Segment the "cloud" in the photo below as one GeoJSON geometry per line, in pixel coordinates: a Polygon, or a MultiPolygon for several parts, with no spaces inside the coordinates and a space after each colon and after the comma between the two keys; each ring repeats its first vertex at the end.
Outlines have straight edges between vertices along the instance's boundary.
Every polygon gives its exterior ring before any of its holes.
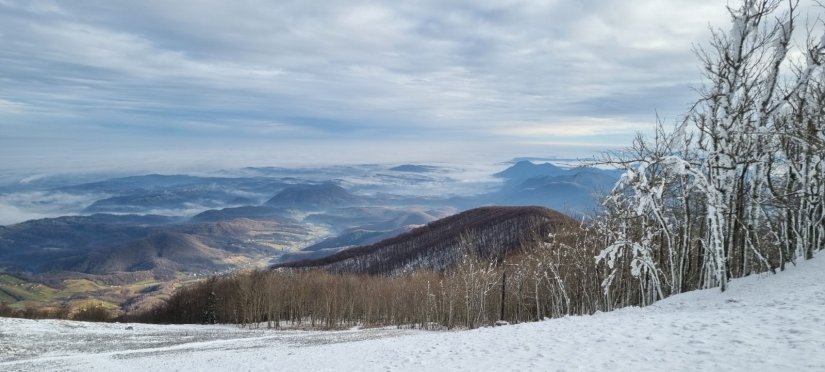
{"type": "Polygon", "coordinates": [[[48,215],[26,211],[12,205],[4,204],[0,201],[0,226],[11,225],[28,220],[48,217],[48,215]]]}
{"type": "Polygon", "coordinates": [[[673,117],[693,98],[689,86],[698,84],[698,71],[690,46],[707,38],[707,25],[727,22],[724,6],[716,1],[641,1],[589,0],[580,2],[522,1],[307,2],[303,1],[148,1],[117,3],[93,1],[8,1],[0,2],[0,74],[5,88],[0,93],[0,117],[13,114],[14,120],[0,120],[0,129],[8,136],[32,138],[34,149],[44,132],[52,139],[55,162],[72,149],[71,141],[109,142],[124,141],[132,147],[150,150],[157,139],[173,138],[184,147],[204,146],[218,139],[269,141],[275,146],[287,146],[296,140],[393,142],[414,138],[421,142],[451,140],[455,142],[496,138],[504,146],[511,146],[523,136],[517,131],[502,131],[504,123],[543,123],[542,133],[582,139],[609,128],[590,125],[593,121],[652,122],[654,109],[673,117]]]}
{"type": "Polygon", "coordinates": [[[508,136],[532,138],[544,138],[571,137],[578,138],[592,136],[627,134],[649,131],[653,125],[648,122],[641,122],[625,121],[606,118],[599,118],[575,117],[574,118],[560,119],[559,122],[548,123],[538,122],[516,122],[510,123],[505,127],[499,129],[500,133],[508,136]]]}
{"type": "Polygon", "coordinates": [[[0,99],[0,115],[5,114],[17,114],[22,113],[25,109],[25,104],[20,103],[9,100],[4,99],[0,99]]]}
{"type": "MultiPolygon", "coordinates": [[[[94,195],[78,195],[60,192],[31,191],[0,194],[0,225],[9,225],[32,219],[44,218],[75,214],[96,200],[100,196],[94,195]]],[[[34,181],[31,179],[24,179],[28,182],[34,181]]]]}

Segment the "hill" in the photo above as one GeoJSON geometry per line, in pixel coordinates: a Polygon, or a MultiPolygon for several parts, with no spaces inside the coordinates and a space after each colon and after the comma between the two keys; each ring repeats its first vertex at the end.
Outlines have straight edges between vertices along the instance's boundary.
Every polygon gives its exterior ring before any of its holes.
{"type": "Polygon", "coordinates": [[[399,172],[421,173],[425,173],[434,171],[438,169],[437,167],[424,165],[408,164],[404,164],[402,165],[396,166],[389,169],[389,170],[399,172]]]}
{"type": "Polygon", "coordinates": [[[97,214],[90,216],[70,216],[33,220],[9,226],[0,231],[0,265],[35,272],[41,271],[45,265],[61,258],[83,254],[91,250],[121,244],[131,240],[141,239],[175,221],[175,219],[159,216],[114,215],[97,214]]]}
{"type": "Polygon", "coordinates": [[[251,177],[230,178],[226,177],[203,177],[180,175],[145,175],[110,179],[96,182],[53,188],[52,192],[72,194],[76,197],[83,196],[93,201],[77,212],[88,213],[155,213],[181,215],[189,215],[194,211],[244,205],[258,205],[288,185],[278,179],[251,177]]]}
{"type": "Polygon", "coordinates": [[[604,194],[612,189],[621,174],[617,171],[589,167],[561,168],[549,163],[535,164],[529,161],[521,161],[494,176],[505,180],[500,190],[478,197],[492,204],[513,205],[538,205],[562,211],[571,215],[589,214],[598,209],[598,196],[604,194]]]}
{"type": "Polygon", "coordinates": [[[496,177],[510,179],[525,179],[537,177],[556,176],[565,173],[565,169],[561,168],[550,163],[536,164],[527,160],[523,160],[500,172],[493,175],[496,177]]]}
{"type": "Polygon", "coordinates": [[[468,250],[483,257],[494,257],[519,249],[534,236],[544,236],[562,225],[575,222],[570,218],[550,209],[539,207],[483,207],[463,212],[428,224],[393,238],[370,245],[348,249],[320,259],[299,261],[279,264],[273,268],[319,268],[334,272],[348,272],[378,274],[393,274],[421,269],[443,270],[457,263],[468,250]]]}
{"type": "Polygon", "coordinates": [[[345,233],[349,230],[354,229],[381,231],[387,231],[410,225],[419,225],[428,223],[455,213],[455,208],[444,208],[430,209],[413,207],[407,208],[381,207],[349,207],[343,208],[328,209],[322,213],[314,213],[307,216],[304,221],[309,223],[325,225],[340,233],[345,233]]]}
{"type": "Polygon", "coordinates": [[[303,209],[322,209],[358,205],[364,202],[363,198],[354,195],[345,189],[331,182],[326,182],[319,184],[307,184],[290,186],[284,189],[266,202],[266,206],[275,207],[303,209]]]}
{"type": "Polygon", "coordinates": [[[165,211],[185,210],[196,206],[200,208],[215,207],[224,205],[247,204],[255,203],[255,200],[239,196],[234,191],[220,190],[163,190],[151,192],[143,191],[138,193],[107,198],[98,200],[85,208],[83,212],[102,213],[142,213],[146,211],[154,211],[158,210],[165,211]]]}
{"type": "Polygon", "coordinates": [[[115,274],[119,272],[151,271],[157,277],[168,277],[170,270],[177,271],[210,273],[228,266],[237,266],[252,260],[269,259],[272,254],[304,245],[305,241],[311,239],[313,233],[300,223],[284,218],[271,218],[264,220],[253,220],[242,218],[212,222],[199,222],[181,223],[176,219],[157,216],[111,215],[99,214],[91,216],[72,216],[35,220],[9,226],[0,230],[0,266],[11,272],[42,274],[54,271],[93,274],[115,274]]]}
{"type": "Polygon", "coordinates": [[[239,218],[256,219],[276,219],[287,212],[283,209],[266,206],[242,206],[238,207],[230,207],[219,209],[208,210],[191,217],[190,222],[214,222],[239,218]]]}
{"type": "Polygon", "coordinates": [[[229,257],[228,252],[213,248],[204,243],[202,238],[192,235],[167,231],[163,231],[152,235],[146,238],[130,242],[104,250],[92,252],[80,262],[65,268],[64,270],[100,274],[128,271],[152,271],[158,276],[172,276],[178,271],[220,270],[227,267],[223,260],[229,257]]]}
{"type": "Polygon", "coordinates": [[[392,238],[404,233],[408,232],[418,226],[414,225],[406,225],[390,231],[374,231],[370,230],[354,229],[337,236],[325,239],[317,243],[304,248],[299,251],[285,253],[273,262],[277,263],[304,260],[317,259],[332,255],[342,250],[361,245],[368,245],[392,238]]]}

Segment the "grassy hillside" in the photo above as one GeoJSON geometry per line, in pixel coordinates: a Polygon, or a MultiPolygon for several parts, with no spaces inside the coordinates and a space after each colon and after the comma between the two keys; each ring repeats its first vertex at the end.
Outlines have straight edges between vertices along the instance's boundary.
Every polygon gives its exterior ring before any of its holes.
{"type": "Polygon", "coordinates": [[[55,289],[39,283],[30,282],[7,274],[0,274],[0,301],[7,303],[7,304],[21,306],[27,302],[47,302],[53,299],[59,291],[55,289]]]}
{"type": "Polygon", "coordinates": [[[125,310],[136,308],[142,308],[156,304],[168,295],[183,282],[198,279],[190,276],[182,276],[172,281],[164,282],[144,279],[116,285],[108,284],[102,279],[78,278],[68,278],[60,280],[51,280],[49,285],[31,280],[23,279],[7,274],[0,274],[0,302],[12,309],[21,310],[25,309],[36,310],[55,310],[64,307],[70,315],[79,309],[95,306],[100,306],[110,311],[113,315],[125,310]]]}

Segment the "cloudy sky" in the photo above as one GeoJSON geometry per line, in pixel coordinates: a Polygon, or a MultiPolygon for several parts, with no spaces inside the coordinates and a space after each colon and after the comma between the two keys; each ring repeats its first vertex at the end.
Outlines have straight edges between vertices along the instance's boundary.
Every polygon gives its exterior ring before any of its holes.
{"type": "Polygon", "coordinates": [[[0,154],[5,168],[118,167],[210,166],[346,162],[463,161],[479,157],[534,156],[579,156],[611,146],[627,144],[635,131],[650,129],[656,113],[674,120],[695,97],[690,87],[699,86],[699,68],[690,48],[708,39],[708,25],[726,26],[725,2],[717,0],[450,1],[370,2],[344,1],[56,1],[0,0],[0,154]]]}

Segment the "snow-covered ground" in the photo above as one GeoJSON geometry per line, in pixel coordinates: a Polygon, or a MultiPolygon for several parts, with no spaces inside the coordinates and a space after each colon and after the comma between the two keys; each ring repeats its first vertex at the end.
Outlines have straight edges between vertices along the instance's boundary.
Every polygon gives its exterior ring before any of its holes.
{"type": "Polygon", "coordinates": [[[229,326],[164,326],[133,324],[97,324],[62,321],[34,321],[0,318],[0,371],[68,370],[139,371],[205,370],[260,371],[284,370],[339,371],[440,370],[643,371],[723,370],[756,371],[825,371],[825,254],[777,275],[754,276],[733,281],[728,292],[722,294],[716,290],[698,291],[672,297],[647,308],[629,308],[593,316],[573,317],[519,325],[455,332],[428,332],[390,329],[323,332],[244,330],[229,326]]]}

